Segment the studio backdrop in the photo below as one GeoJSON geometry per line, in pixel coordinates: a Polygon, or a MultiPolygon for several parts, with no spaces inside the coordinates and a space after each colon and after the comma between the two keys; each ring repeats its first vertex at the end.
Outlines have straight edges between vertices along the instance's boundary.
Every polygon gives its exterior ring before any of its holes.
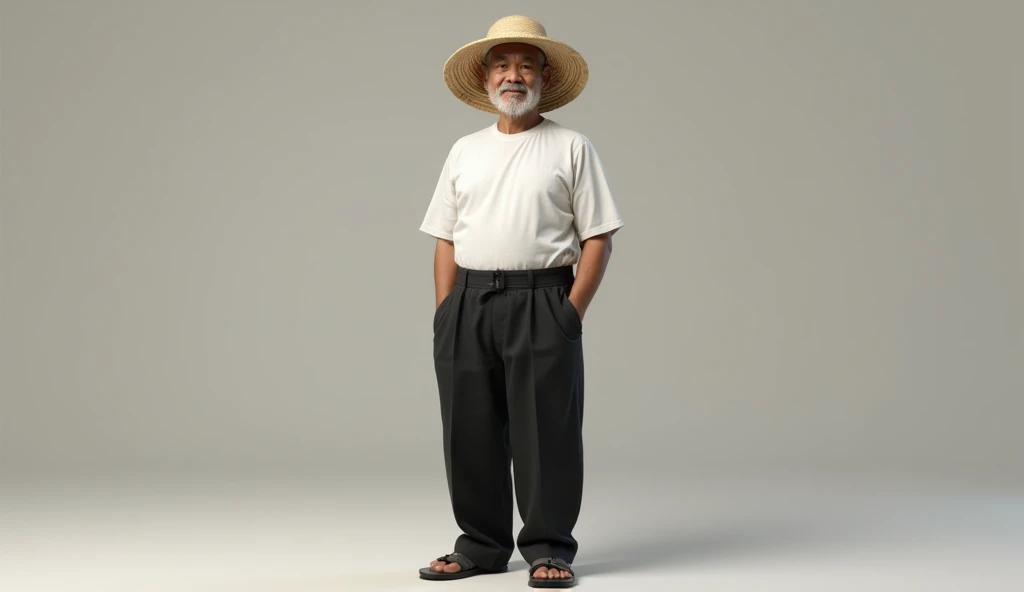
{"type": "Polygon", "coordinates": [[[926,1],[542,2],[114,1],[19,1],[0,4],[2,99],[0,470],[5,481],[128,478],[444,479],[439,406],[431,358],[433,240],[417,229],[453,141],[494,121],[453,98],[440,77],[446,56],[509,12],[528,15],[579,50],[590,63],[590,81],[577,101],[546,116],[587,135],[600,155],[626,225],[615,237],[611,264],[585,320],[586,389],[584,430],[588,479],[643,474],[699,482],[707,475],[863,475],[1003,486],[1024,485],[1022,411],[1022,251],[1019,170],[1021,50],[1009,3],[926,1]]]}

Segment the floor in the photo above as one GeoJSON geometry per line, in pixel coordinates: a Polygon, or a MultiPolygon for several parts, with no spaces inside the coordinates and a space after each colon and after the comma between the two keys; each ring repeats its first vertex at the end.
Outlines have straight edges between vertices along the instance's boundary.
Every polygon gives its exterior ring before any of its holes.
{"type": "MultiPolygon", "coordinates": [[[[418,580],[417,569],[447,551],[456,534],[443,479],[411,483],[352,480],[347,483],[196,483],[113,485],[5,485],[0,491],[0,590],[18,592],[41,590],[221,592],[383,590],[527,590],[526,563],[516,554],[508,573],[440,583],[418,580]]],[[[749,482],[677,483],[625,478],[602,481],[589,479],[577,536],[582,545],[575,564],[581,590],[794,591],[801,590],[856,591],[958,591],[1017,590],[1024,579],[1024,495],[937,491],[935,487],[749,482]]]]}

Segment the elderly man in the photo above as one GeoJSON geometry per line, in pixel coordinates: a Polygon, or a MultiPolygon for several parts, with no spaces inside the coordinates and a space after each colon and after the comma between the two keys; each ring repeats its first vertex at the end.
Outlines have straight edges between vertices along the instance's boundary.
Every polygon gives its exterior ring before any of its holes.
{"type": "Polygon", "coordinates": [[[458,139],[448,154],[420,230],[437,238],[433,265],[435,300],[433,352],[442,418],[443,447],[449,493],[456,522],[462,531],[452,551],[419,570],[422,579],[445,580],[506,571],[513,549],[512,516],[513,480],[523,526],[514,542],[530,566],[530,587],[570,587],[576,583],[571,565],[579,546],[572,533],[580,512],[583,486],[583,320],[609,263],[612,236],[623,224],[593,144],[585,137],[541,115],[575,100],[587,82],[588,70],[584,59],[568,45],[550,38],[539,22],[518,15],[497,20],[485,38],[461,47],[445,63],[444,74],[449,89],[466,104],[498,115],[497,123],[458,139]]]}

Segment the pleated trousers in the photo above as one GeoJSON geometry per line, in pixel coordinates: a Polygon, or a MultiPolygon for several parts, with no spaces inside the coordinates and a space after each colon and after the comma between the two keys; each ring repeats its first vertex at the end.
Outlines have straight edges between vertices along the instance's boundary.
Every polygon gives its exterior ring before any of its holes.
{"type": "Polygon", "coordinates": [[[508,563],[516,545],[527,562],[552,555],[572,563],[579,546],[572,533],[580,514],[583,486],[583,437],[584,377],[581,318],[568,298],[575,277],[571,266],[538,270],[490,271],[458,269],[455,286],[434,313],[433,353],[440,403],[444,459],[451,504],[456,522],[462,532],[453,548],[484,568],[495,569],[508,563]],[[513,540],[513,488],[523,526],[513,540]]]}

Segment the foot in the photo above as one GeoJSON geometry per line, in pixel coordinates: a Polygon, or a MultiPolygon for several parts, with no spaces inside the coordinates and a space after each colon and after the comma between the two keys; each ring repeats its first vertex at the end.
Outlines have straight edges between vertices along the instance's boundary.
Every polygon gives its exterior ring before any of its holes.
{"type": "Polygon", "coordinates": [[[553,568],[539,567],[532,576],[537,579],[551,579],[568,578],[572,575],[567,571],[553,568]]]}
{"type": "Polygon", "coordinates": [[[456,562],[447,562],[439,560],[435,560],[430,563],[430,568],[437,573],[458,573],[463,568],[456,562]]]}

